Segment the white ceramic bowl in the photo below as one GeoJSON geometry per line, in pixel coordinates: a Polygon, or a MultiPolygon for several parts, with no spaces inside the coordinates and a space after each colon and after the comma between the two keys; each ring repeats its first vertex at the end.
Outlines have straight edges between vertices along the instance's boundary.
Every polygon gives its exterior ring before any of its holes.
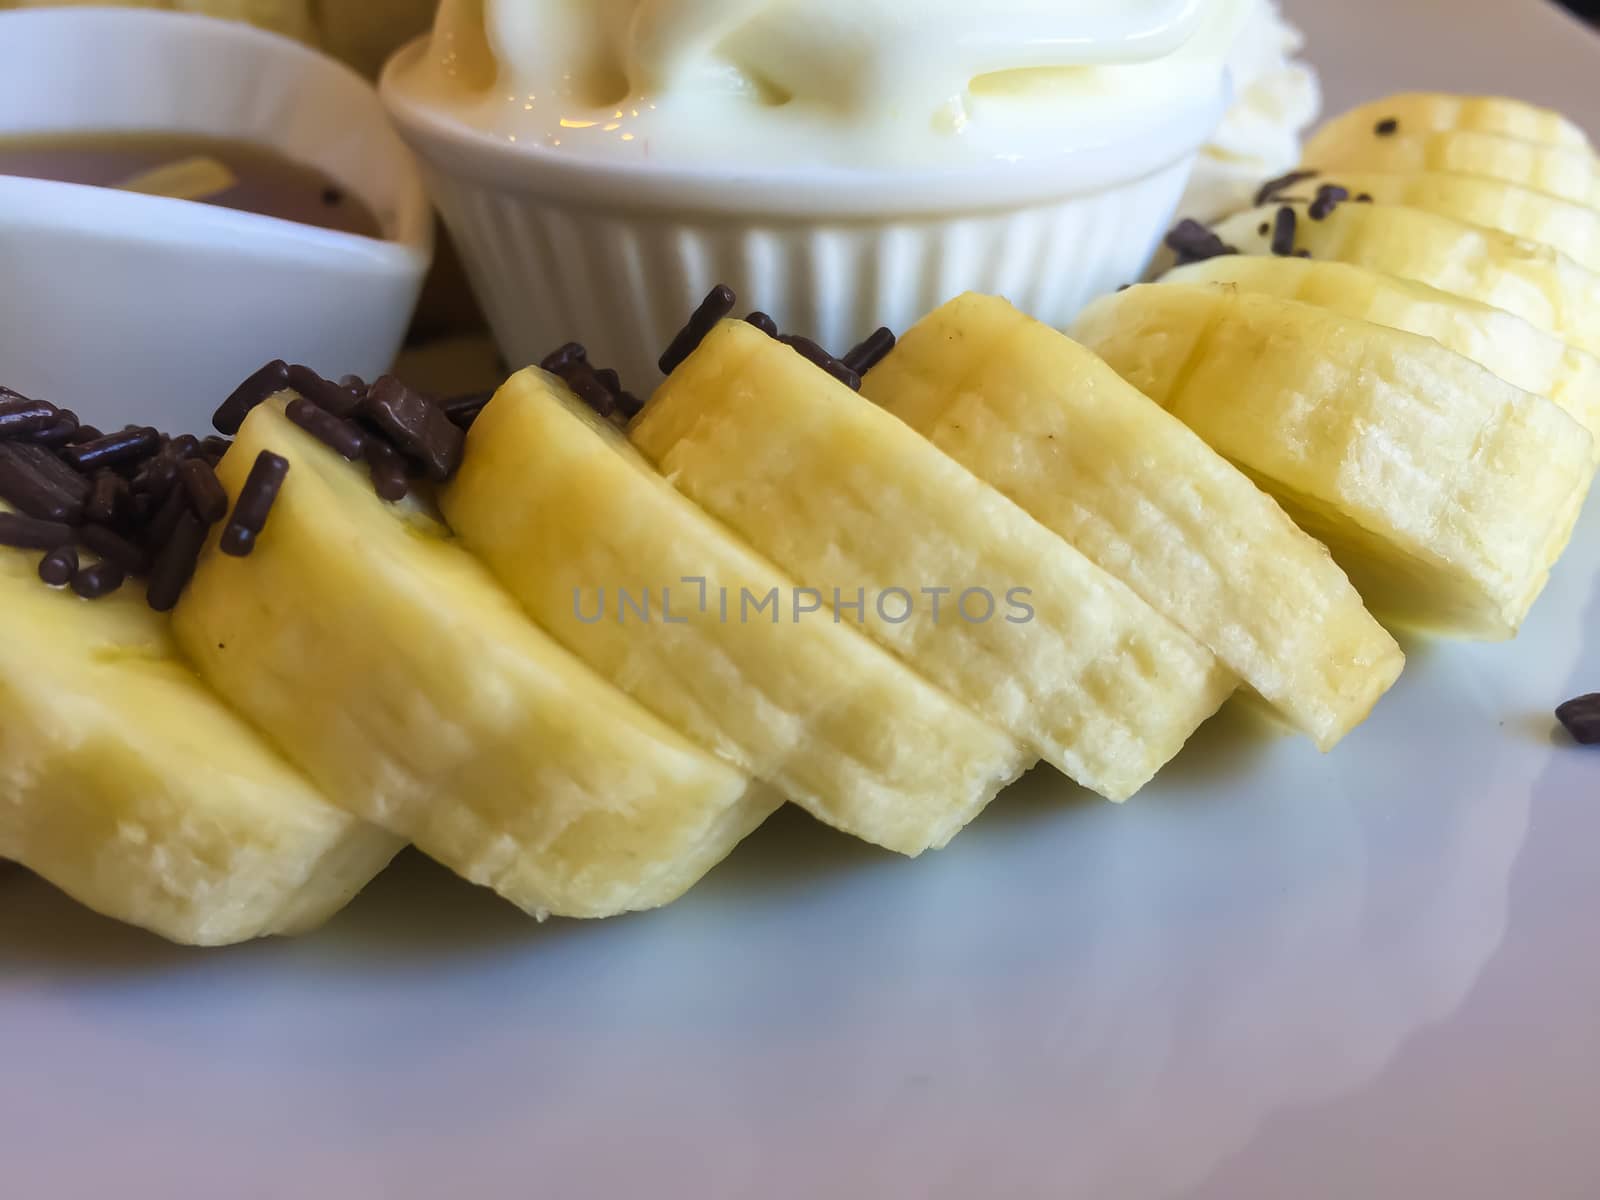
{"type": "Polygon", "coordinates": [[[489,135],[443,110],[410,82],[429,43],[425,37],[402,50],[386,68],[379,90],[399,129],[421,157],[430,190],[460,251],[503,353],[514,367],[532,362],[568,339],[582,340],[596,360],[617,368],[635,391],[652,387],[657,355],[713,283],[728,282],[748,306],[767,310],[785,330],[813,337],[838,354],[881,323],[901,329],[966,289],[1002,293],[1038,318],[1063,327],[1089,299],[1140,277],[1176,208],[1198,151],[1219,121],[1227,92],[1220,71],[1215,105],[1193,105],[1141,139],[1059,157],[1040,167],[995,164],[950,171],[712,169],[586,159],[489,135]]]}
{"type": "Polygon", "coordinates": [[[153,10],[73,9],[0,12],[0,137],[67,131],[174,131],[264,143],[326,172],[376,213],[387,240],[374,240],[200,204],[77,185],[0,176],[0,384],[72,408],[88,421],[113,428],[132,420],[197,432],[209,426],[209,413],[239,380],[272,357],[304,362],[326,373],[377,373],[393,362],[433,252],[431,214],[415,162],[388,124],[373,89],[345,66],[289,40],[230,22],[153,10]]]}

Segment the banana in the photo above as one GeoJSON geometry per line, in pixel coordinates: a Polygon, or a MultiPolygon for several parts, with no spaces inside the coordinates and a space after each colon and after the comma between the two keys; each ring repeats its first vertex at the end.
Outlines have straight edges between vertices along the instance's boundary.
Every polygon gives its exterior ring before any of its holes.
{"type": "Polygon", "coordinates": [[[1393,122],[1395,133],[1439,132],[1457,130],[1501,135],[1547,145],[1582,150],[1590,147],[1585,131],[1558,112],[1508,98],[1427,93],[1402,93],[1365,104],[1328,121],[1311,143],[1314,150],[1320,137],[1332,144],[1342,144],[1375,134],[1379,125],[1393,122]]]}
{"type": "Polygon", "coordinates": [[[420,501],[390,506],[379,500],[361,471],[287,421],[281,398],[252,412],[218,472],[235,499],[260,452],[269,450],[289,461],[288,474],[255,551],[243,559],[222,554],[213,539],[175,613],[176,636],[207,682],[274,739],[333,799],[353,813],[415,842],[427,854],[537,916],[597,917],[664,904],[681,894],[775,809],[780,798],[686,742],[542,634],[420,501]]]}
{"type": "Polygon", "coordinates": [[[1353,318],[1430,338],[1485,367],[1518,388],[1550,398],[1590,432],[1600,453],[1600,359],[1568,344],[1512,314],[1411,281],[1345,263],[1301,259],[1228,255],[1179,268],[1164,276],[1162,282],[1230,284],[1242,290],[1304,302],[1353,318]]]}
{"type": "Polygon", "coordinates": [[[1591,206],[1600,204],[1600,164],[1588,149],[1546,145],[1507,136],[1470,130],[1421,131],[1415,134],[1398,133],[1387,136],[1345,128],[1321,130],[1307,146],[1302,160],[1307,167],[1325,171],[1344,169],[1385,173],[1442,172],[1500,180],[1591,206]]]}
{"type": "Polygon", "coordinates": [[[1447,292],[1509,311],[1593,354],[1600,354],[1600,274],[1588,271],[1554,249],[1408,206],[1344,203],[1320,221],[1310,218],[1307,204],[1267,205],[1232,217],[1214,228],[1221,240],[1247,254],[1268,254],[1272,245],[1274,220],[1284,206],[1296,213],[1295,246],[1315,259],[1353,263],[1421,282],[1447,292]]]}
{"type": "Polygon", "coordinates": [[[837,828],[909,855],[943,845],[1031,763],[1016,743],[927,683],[866,637],[822,613],[784,624],[720,615],[745,594],[793,596],[798,586],[665,482],[610,423],[598,419],[554,377],[532,368],[511,378],[474,423],[461,472],[440,499],[448,522],[540,624],[574,653],[699,744],[774,785],[814,815],[837,828]]]}
{"type": "Polygon", "coordinates": [[[840,620],[850,620],[1080,783],[1112,799],[1125,799],[1151,778],[1237,685],[1237,677],[1136,595],[902,424],[787,347],[747,324],[724,320],[658,390],[630,430],[633,441],[678,488],[827,600],[840,620]]]}
{"type": "Polygon", "coordinates": [[[328,920],[386,865],[404,843],[332,806],[312,785],[208,691],[182,661],[164,619],[150,610],[136,585],[92,603],[40,583],[33,556],[0,548],[0,589],[10,627],[0,644],[0,857],[22,863],[95,911],[185,945],[220,946],[269,935],[305,933],[328,920]]]}
{"type": "Polygon", "coordinates": [[[1096,301],[1080,319],[1074,334],[1122,375],[1262,483],[1306,530],[1326,542],[1375,609],[1405,623],[1487,638],[1513,636],[1564,548],[1595,471],[1591,435],[1549,400],[1524,392],[1429,339],[1357,321],[1306,304],[1225,288],[1156,283],[1096,301]]]}
{"type": "Polygon", "coordinates": [[[1176,419],[1135,390],[1087,350],[996,297],[968,294],[942,307],[905,334],[894,351],[865,378],[864,393],[1040,520],[1212,651],[1227,666],[1326,751],[1358,724],[1399,676],[1405,658],[1391,636],[1376,622],[1325,548],[1296,527],[1280,507],[1176,419]]]}
{"type": "Polygon", "coordinates": [[[1284,190],[1282,197],[1309,201],[1318,187],[1325,184],[1342,186],[1353,196],[1366,195],[1380,205],[1402,205],[1495,230],[1552,247],[1591,271],[1600,271],[1600,210],[1499,180],[1435,172],[1388,174],[1333,170],[1319,173],[1284,190]]]}

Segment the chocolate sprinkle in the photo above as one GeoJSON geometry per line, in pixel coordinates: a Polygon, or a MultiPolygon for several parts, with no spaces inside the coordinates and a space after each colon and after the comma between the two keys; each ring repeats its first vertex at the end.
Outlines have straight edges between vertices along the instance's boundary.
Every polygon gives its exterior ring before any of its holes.
{"type": "Polygon", "coordinates": [[[87,548],[105,560],[113,562],[129,574],[142,574],[149,567],[149,560],[145,552],[112,529],[96,524],[88,524],[77,530],[78,540],[87,548]]]}
{"type": "Polygon", "coordinates": [[[603,388],[614,398],[622,391],[620,376],[614,369],[594,367],[595,377],[603,388]]]}
{"type": "Polygon", "coordinates": [[[98,599],[117,591],[126,580],[126,572],[118,563],[107,559],[76,572],[71,581],[73,592],[85,599],[98,599]]]}
{"type": "Polygon", "coordinates": [[[1581,745],[1600,745],[1600,694],[1588,694],[1566,702],[1556,709],[1556,716],[1572,737],[1581,745]]]}
{"type": "Polygon", "coordinates": [[[106,435],[97,427],[89,424],[79,424],[67,440],[67,444],[74,445],[96,440],[106,435]]]}
{"type": "Polygon", "coordinates": [[[1399,131],[1400,123],[1397,118],[1386,118],[1378,122],[1375,127],[1375,134],[1380,137],[1388,137],[1393,136],[1399,131]]]}
{"type": "Polygon", "coordinates": [[[760,330],[768,336],[777,339],[779,332],[779,327],[773,318],[766,313],[758,310],[750,313],[744,318],[745,322],[760,330]]]}
{"type": "Polygon", "coordinates": [[[147,585],[147,603],[156,612],[169,612],[175,607],[182,592],[192,578],[209,529],[209,523],[191,511],[182,512],[180,520],[155,560],[147,585]]]}
{"type": "Polygon", "coordinates": [[[232,516],[222,535],[220,547],[223,552],[233,557],[247,557],[253,549],[257,538],[264,529],[289,468],[288,460],[269,451],[262,451],[257,457],[235,504],[232,516]]]}
{"type": "Polygon", "coordinates": [[[211,464],[202,458],[192,458],[183,462],[179,469],[179,480],[187,496],[191,511],[206,525],[214,524],[226,516],[229,501],[227,493],[217,476],[211,464]]]}
{"type": "Polygon", "coordinates": [[[1308,216],[1315,221],[1322,221],[1332,214],[1339,205],[1350,199],[1350,192],[1346,188],[1336,184],[1325,184],[1319,188],[1308,210],[1308,216]]]}
{"type": "Polygon", "coordinates": [[[1264,206],[1279,198],[1284,192],[1302,182],[1316,178],[1319,174],[1318,170],[1297,169],[1277,178],[1268,181],[1257,191],[1254,204],[1258,207],[1264,206]]]}
{"type": "MultiPolygon", "coordinates": [[[[5,439],[31,435],[47,429],[56,423],[58,417],[57,410],[50,404],[18,397],[0,399],[0,439],[5,439]]],[[[7,392],[0,395],[11,396],[16,394],[7,392]]]]}
{"type": "Polygon", "coordinates": [[[443,401],[442,406],[448,418],[459,427],[465,429],[469,428],[494,396],[494,391],[483,391],[450,397],[443,401]]]}
{"type": "Polygon", "coordinates": [[[231,437],[236,434],[250,412],[272,395],[288,387],[288,365],[282,360],[274,360],[259,369],[237,387],[216,411],[213,417],[213,426],[220,433],[231,437]]]}
{"type": "Polygon", "coordinates": [[[1180,265],[1186,265],[1222,256],[1238,254],[1237,248],[1226,243],[1213,231],[1199,222],[1186,218],[1166,235],[1165,243],[1176,255],[1180,265]]]}
{"type": "Polygon", "coordinates": [[[620,414],[626,419],[630,421],[640,413],[645,406],[645,402],[634,394],[626,390],[620,390],[615,397],[620,414]]]}
{"type": "Polygon", "coordinates": [[[48,552],[41,560],[38,567],[38,574],[41,581],[52,587],[64,587],[73,582],[79,568],[79,556],[76,546],[69,542],[59,545],[48,552]]]}
{"type": "Polygon", "coordinates": [[[174,487],[149,517],[144,525],[141,540],[152,553],[158,552],[170,538],[183,514],[190,507],[187,491],[174,487]]]}
{"type": "Polygon", "coordinates": [[[845,354],[840,361],[859,376],[863,376],[879,364],[893,349],[896,344],[896,336],[888,327],[881,327],[845,354]]]}
{"type": "Polygon", "coordinates": [[[587,352],[579,343],[569,343],[544,358],[541,365],[561,378],[578,399],[598,415],[621,426],[644,409],[644,401],[622,388],[620,377],[615,370],[598,367],[588,361],[587,352]]]}
{"type": "Polygon", "coordinates": [[[57,412],[56,419],[52,424],[33,433],[28,440],[38,445],[54,448],[72,444],[78,444],[83,440],[79,438],[80,423],[77,415],[71,411],[63,409],[57,412]]]}
{"type": "Polygon", "coordinates": [[[419,463],[427,476],[437,482],[448,481],[459,467],[464,448],[464,434],[446,415],[443,409],[432,397],[408,387],[393,376],[383,376],[371,386],[362,413],[403,454],[419,463]]]}
{"type": "Polygon", "coordinates": [[[151,496],[158,500],[166,496],[176,484],[179,461],[169,448],[147,460],[132,479],[131,486],[134,492],[151,496]]]}
{"type": "Polygon", "coordinates": [[[375,437],[367,440],[364,456],[369,466],[372,483],[378,496],[386,502],[395,503],[404,500],[409,493],[410,485],[405,463],[399,453],[385,441],[375,437]]]}
{"type": "Polygon", "coordinates": [[[82,472],[96,467],[141,461],[161,450],[160,434],[152,427],[138,427],[111,434],[87,443],[67,447],[61,456],[71,465],[82,472]]]}
{"type": "Polygon", "coordinates": [[[314,405],[338,418],[349,418],[357,412],[366,394],[366,387],[358,389],[330,381],[304,365],[293,365],[288,368],[287,376],[290,387],[314,405]]]}
{"type": "Polygon", "coordinates": [[[602,417],[609,419],[618,411],[618,394],[588,362],[574,362],[567,365],[560,373],[560,377],[583,403],[602,417]]]}
{"type": "Polygon", "coordinates": [[[1275,215],[1270,249],[1274,256],[1287,257],[1294,255],[1297,218],[1295,210],[1289,206],[1280,207],[1275,215]]]}
{"type": "Polygon", "coordinates": [[[659,359],[658,365],[663,375],[670,375],[695,351],[720,321],[731,315],[738,299],[733,290],[724,284],[719,284],[711,290],[659,359]]]}
{"type": "Polygon", "coordinates": [[[0,546],[29,550],[50,550],[71,542],[73,538],[73,529],[65,523],[43,520],[16,513],[0,513],[0,546]]]}
{"type": "Polygon", "coordinates": [[[367,437],[358,426],[303,398],[298,398],[288,404],[285,415],[291,422],[350,462],[361,457],[367,437]]]}
{"type": "Polygon", "coordinates": [[[88,519],[104,524],[114,523],[121,517],[131,492],[127,481],[113,471],[105,470],[95,477],[85,512],[88,519]]]}
{"type": "Polygon", "coordinates": [[[816,342],[805,337],[785,335],[779,338],[780,343],[789,347],[851,389],[859,392],[861,384],[860,376],[843,362],[835,358],[816,342]]]}
{"type": "Polygon", "coordinates": [[[0,443],[0,498],[27,515],[46,520],[75,524],[81,521],[91,484],[56,458],[48,449],[25,443],[0,443]]]}
{"type": "Polygon", "coordinates": [[[200,455],[214,465],[221,460],[232,444],[228,439],[216,436],[208,436],[200,442],[200,455]]]}
{"type": "Polygon", "coordinates": [[[587,361],[587,352],[584,346],[575,342],[568,342],[546,356],[540,363],[541,369],[559,375],[574,363],[587,361]]]}

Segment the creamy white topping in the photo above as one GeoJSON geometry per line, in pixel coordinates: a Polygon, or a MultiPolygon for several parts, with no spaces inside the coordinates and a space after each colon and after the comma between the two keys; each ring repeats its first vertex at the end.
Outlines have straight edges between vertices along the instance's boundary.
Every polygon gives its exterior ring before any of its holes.
{"type": "Polygon", "coordinates": [[[585,155],[691,163],[798,163],[847,167],[952,165],[972,161],[1034,159],[1138,136],[1183,105],[1214,106],[1224,85],[1224,63],[1249,0],[676,0],[444,0],[430,48],[410,63],[401,81],[479,128],[516,142],[585,155]]]}
{"type": "Polygon", "coordinates": [[[1253,0],[1228,61],[1235,97],[1235,104],[1201,155],[1180,209],[1182,215],[1209,222],[1249,206],[1261,182],[1285,173],[1301,160],[1301,135],[1315,120],[1321,108],[1321,91],[1315,70],[1295,58],[1304,47],[1303,35],[1285,21],[1275,0],[1253,0]]]}

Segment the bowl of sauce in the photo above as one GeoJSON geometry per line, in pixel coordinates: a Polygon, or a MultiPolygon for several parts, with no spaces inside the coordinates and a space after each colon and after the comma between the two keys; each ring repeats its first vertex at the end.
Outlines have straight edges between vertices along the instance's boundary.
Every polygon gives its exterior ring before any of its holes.
{"type": "Polygon", "coordinates": [[[328,375],[376,375],[389,367],[400,347],[432,255],[433,220],[415,161],[391,129],[371,85],[341,64],[295,42],[247,26],[188,14],[131,9],[42,9],[0,13],[0,289],[8,299],[0,346],[8,386],[65,407],[103,428],[154,416],[174,430],[199,430],[238,380],[272,357],[301,361],[328,375]]]}
{"type": "Polygon", "coordinates": [[[89,131],[0,138],[0,175],[79,184],[192,201],[380,240],[383,228],[363,200],[316,167],[295,160],[274,148],[256,143],[204,135],[165,132],[89,131]]]}

